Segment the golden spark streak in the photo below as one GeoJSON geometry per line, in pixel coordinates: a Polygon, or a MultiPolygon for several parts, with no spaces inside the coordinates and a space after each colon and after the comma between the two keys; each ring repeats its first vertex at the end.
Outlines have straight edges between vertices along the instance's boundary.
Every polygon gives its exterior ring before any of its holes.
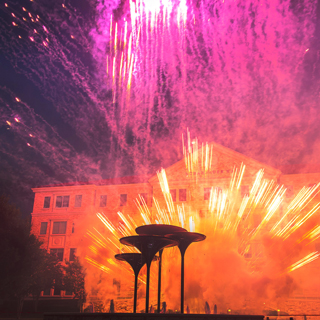
{"type": "Polygon", "coordinates": [[[127,87],[128,91],[128,99],[130,96],[130,91],[132,79],[133,67],[134,60],[134,56],[132,53],[131,57],[130,66],[129,68],[128,83],[127,87]]]}
{"type": "Polygon", "coordinates": [[[247,206],[249,200],[249,196],[245,196],[242,201],[238,212],[238,218],[240,219],[242,217],[245,210],[247,206]]]}
{"type": "Polygon", "coordinates": [[[119,238],[117,235],[115,228],[108,218],[106,217],[102,214],[101,213],[97,213],[97,216],[101,221],[107,228],[112,234],[119,238]]]}
{"type": "Polygon", "coordinates": [[[165,170],[163,169],[161,169],[160,173],[158,170],[157,174],[162,192],[164,196],[167,206],[168,211],[170,216],[170,220],[173,220],[173,215],[175,214],[175,210],[172,198],[170,191],[168,182],[165,170]]]}
{"type": "Polygon", "coordinates": [[[98,254],[98,250],[95,246],[91,245],[88,247],[90,251],[97,255],[98,254]]]}
{"type": "MultiPolygon", "coordinates": [[[[275,235],[283,238],[286,239],[294,232],[300,227],[310,218],[318,211],[320,207],[320,203],[317,203],[315,206],[302,217],[301,218],[301,214],[296,213],[291,221],[283,228],[279,230],[278,231],[275,235]]],[[[298,211],[301,212],[301,210],[298,211]]]]}
{"type": "Polygon", "coordinates": [[[313,252],[308,255],[290,266],[290,267],[287,268],[288,272],[287,270],[288,273],[293,271],[313,261],[317,259],[320,255],[318,251],[314,251],[316,252],[313,252]]]}
{"type": "Polygon", "coordinates": [[[116,58],[117,55],[117,41],[118,35],[117,37],[118,31],[118,24],[116,23],[115,31],[114,44],[114,52],[116,58]]]}
{"type": "MultiPolygon", "coordinates": [[[[319,189],[315,194],[311,194],[318,188],[319,184],[318,184],[312,188],[308,188],[304,187],[301,189],[297,195],[288,206],[286,213],[283,216],[273,227],[270,232],[275,232],[276,230],[284,220],[289,214],[296,215],[304,209],[313,199],[319,192],[319,189]]],[[[275,235],[278,235],[283,234],[282,230],[278,230],[275,235]]]]}
{"type": "Polygon", "coordinates": [[[246,166],[242,163],[241,164],[240,169],[240,173],[238,179],[237,186],[237,190],[239,190],[242,180],[246,166]]]}
{"type": "Polygon", "coordinates": [[[125,217],[119,210],[117,213],[118,215],[124,223],[128,229],[129,231],[134,232],[135,229],[125,217]]]}
{"type": "Polygon", "coordinates": [[[102,239],[107,242],[109,242],[109,240],[104,237],[97,229],[93,227],[93,228],[95,231],[96,232],[97,232],[102,239]]]}
{"type": "Polygon", "coordinates": [[[114,56],[113,61],[113,69],[112,74],[113,80],[112,84],[113,94],[113,103],[115,103],[116,88],[115,84],[116,82],[115,78],[116,66],[116,61],[114,56]]]}
{"type": "Polygon", "coordinates": [[[126,46],[127,32],[127,20],[125,23],[124,38],[124,42],[123,49],[124,51],[126,46]]]}
{"type": "Polygon", "coordinates": [[[111,51],[112,49],[112,36],[113,30],[112,26],[113,26],[112,16],[111,14],[110,21],[110,57],[112,53],[111,51]]]}
{"type": "Polygon", "coordinates": [[[146,203],[144,198],[139,194],[139,199],[134,200],[135,203],[146,225],[147,224],[151,224],[152,216],[150,212],[149,208],[146,203]]]}
{"type": "Polygon", "coordinates": [[[320,237],[320,226],[318,225],[317,225],[309,231],[299,240],[296,242],[300,243],[304,240],[306,239],[310,239],[312,241],[308,242],[310,243],[314,241],[320,237]]]}
{"type": "Polygon", "coordinates": [[[167,214],[165,210],[161,209],[158,201],[154,198],[153,199],[154,203],[157,210],[157,218],[156,222],[159,224],[170,224],[170,220],[168,215],[167,214]]]}
{"type": "Polygon", "coordinates": [[[264,169],[260,169],[256,175],[256,178],[254,183],[251,189],[250,194],[254,195],[252,196],[256,195],[258,189],[260,184],[261,184],[261,181],[264,173],[264,169]]]}
{"type": "Polygon", "coordinates": [[[106,273],[108,273],[112,270],[111,269],[100,263],[88,256],[86,256],[85,259],[87,262],[96,267],[102,271],[106,273]]]}
{"type": "Polygon", "coordinates": [[[232,191],[234,188],[237,175],[237,171],[238,169],[234,166],[232,173],[231,179],[230,182],[229,189],[232,191]]]}
{"type": "Polygon", "coordinates": [[[317,203],[313,209],[312,209],[303,217],[290,229],[288,229],[288,230],[284,236],[284,239],[288,238],[291,234],[304,224],[315,212],[317,212],[320,207],[320,203],[317,203]]]}
{"type": "Polygon", "coordinates": [[[182,204],[181,208],[179,205],[177,208],[179,220],[181,227],[184,228],[185,222],[185,213],[184,204],[182,204]]]}
{"type": "Polygon", "coordinates": [[[275,235],[281,237],[295,222],[299,217],[300,216],[294,216],[286,225],[283,229],[278,231],[275,235]]]}
{"type": "Polygon", "coordinates": [[[122,51],[121,56],[120,64],[119,77],[119,86],[121,86],[122,71],[123,65],[123,58],[124,54],[122,51]]]}
{"type": "Polygon", "coordinates": [[[100,247],[107,248],[107,244],[104,243],[104,242],[91,232],[92,231],[87,230],[87,233],[86,234],[92,238],[96,243],[96,245],[98,245],[100,247]]]}

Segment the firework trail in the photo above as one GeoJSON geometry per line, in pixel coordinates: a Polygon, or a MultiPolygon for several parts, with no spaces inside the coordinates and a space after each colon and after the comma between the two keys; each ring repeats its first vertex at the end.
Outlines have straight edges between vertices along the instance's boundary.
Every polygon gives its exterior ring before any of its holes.
{"type": "MultiPolygon", "coordinates": [[[[1,51],[11,68],[7,75],[19,84],[22,79],[28,79],[27,86],[19,91],[9,80],[1,83],[2,126],[1,151],[3,155],[3,174],[13,171],[10,161],[20,168],[19,180],[27,184],[32,170],[32,186],[50,181],[93,180],[98,178],[150,172],[160,166],[167,167],[182,156],[182,152],[175,142],[179,137],[182,129],[189,127],[203,140],[214,141],[276,166],[303,159],[305,150],[309,151],[308,162],[315,162],[318,146],[317,141],[309,138],[317,135],[316,95],[319,87],[315,74],[304,70],[316,70],[318,62],[312,40],[316,26],[316,2],[307,0],[292,5],[287,1],[178,1],[126,1],[87,1],[80,7],[74,7],[69,3],[40,1],[4,2],[1,6],[1,51]],[[31,99],[29,91],[40,96],[38,101],[31,99]],[[309,79],[310,88],[305,88],[305,79],[309,79]]],[[[210,150],[205,150],[204,166],[210,166],[210,150]]]]}
{"type": "MultiPolygon", "coordinates": [[[[178,225],[190,230],[207,234],[207,240],[199,247],[192,246],[187,254],[192,265],[187,266],[189,275],[187,280],[186,304],[192,306],[194,312],[204,312],[205,301],[219,301],[226,309],[232,300],[233,308],[242,313],[262,312],[264,304],[281,306],[280,301],[289,298],[297,287],[298,280],[292,272],[306,266],[320,256],[309,244],[319,237],[317,218],[320,203],[316,197],[319,190],[319,185],[302,189],[281,214],[280,207],[283,205],[286,189],[272,180],[264,178],[264,169],[259,170],[252,180],[252,186],[248,194],[241,195],[242,178],[247,175],[245,165],[241,164],[239,168],[234,167],[229,186],[223,189],[211,187],[208,201],[195,202],[189,201],[181,206],[174,203],[170,191],[170,184],[164,168],[157,173],[162,194],[160,199],[153,199],[154,206],[148,208],[141,198],[136,200],[137,212],[131,215],[119,213],[119,228],[101,213],[96,214],[106,229],[88,231],[90,247],[82,249],[88,253],[86,260],[116,279],[121,273],[121,279],[132,292],[133,273],[128,266],[114,260],[114,254],[121,252],[133,252],[133,248],[120,245],[119,238],[135,234],[135,228],[140,225],[153,223],[178,225]],[[206,207],[205,216],[201,212],[201,207],[206,207]],[[200,276],[196,276],[195,269],[199,271],[200,276]],[[230,269],[230,265],[238,267],[230,269]],[[260,296],[255,295],[260,291],[260,296]]],[[[202,160],[210,149],[210,144],[203,144],[200,148],[185,152],[185,174],[194,190],[209,183],[213,167],[202,165],[202,160]]],[[[179,291],[178,284],[172,280],[179,275],[178,250],[166,250],[164,298],[171,302],[171,308],[175,309],[179,303],[179,296],[171,292],[179,291]]],[[[152,276],[154,301],[156,301],[157,266],[154,262],[152,276]]],[[[128,312],[131,308],[130,298],[125,307],[128,312]]],[[[145,273],[141,273],[140,280],[145,284],[145,273]]],[[[140,288],[140,296],[143,301],[143,288],[140,288]]],[[[314,272],[311,268],[311,277],[314,272]]]]}

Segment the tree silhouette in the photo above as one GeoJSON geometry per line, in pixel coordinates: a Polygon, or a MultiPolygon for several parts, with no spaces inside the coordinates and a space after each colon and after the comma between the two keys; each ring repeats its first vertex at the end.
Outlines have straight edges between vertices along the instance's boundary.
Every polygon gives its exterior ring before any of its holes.
{"type": "Polygon", "coordinates": [[[76,256],[74,261],[65,261],[65,265],[63,268],[65,273],[63,279],[64,285],[63,287],[65,290],[73,292],[74,296],[74,299],[78,299],[80,312],[82,311],[82,307],[84,302],[86,301],[85,282],[84,283],[85,275],[85,271],[78,258],[76,256]]]}
{"type": "Polygon", "coordinates": [[[41,292],[47,289],[51,288],[55,286],[61,287],[63,282],[63,268],[58,258],[55,254],[50,254],[45,250],[41,250],[41,259],[40,263],[35,270],[31,278],[31,292],[35,301],[35,312],[37,312],[38,303],[41,292]]]}
{"type": "Polygon", "coordinates": [[[37,271],[42,262],[43,256],[42,254],[41,243],[34,235],[30,233],[30,224],[21,218],[19,210],[9,203],[8,199],[4,196],[0,196],[0,247],[0,297],[2,300],[7,299],[17,299],[17,316],[20,317],[24,298],[32,293],[32,284],[34,275],[37,271]]]}

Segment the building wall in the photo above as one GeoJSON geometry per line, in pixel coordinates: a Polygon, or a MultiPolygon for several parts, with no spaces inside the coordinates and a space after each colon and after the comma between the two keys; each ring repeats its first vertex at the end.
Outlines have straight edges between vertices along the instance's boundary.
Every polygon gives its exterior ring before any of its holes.
{"type": "MultiPolygon", "coordinates": [[[[133,200],[138,198],[139,194],[148,194],[147,201],[150,205],[152,197],[152,188],[149,184],[143,183],[136,184],[110,185],[94,185],[43,187],[33,189],[35,196],[32,217],[32,231],[43,243],[43,247],[49,251],[63,249],[62,261],[70,260],[70,251],[77,248],[79,241],[83,235],[79,229],[82,219],[93,217],[98,212],[102,212],[112,221],[116,223],[118,219],[117,211],[131,214],[137,211],[136,207],[133,200]],[[54,226],[61,222],[66,222],[66,230],[58,234],[53,234],[58,230],[54,230],[54,226]],[[69,197],[69,203],[64,207],[57,207],[57,203],[58,197],[69,197]],[[127,195],[127,201],[125,205],[121,206],[120,199],[120,194],[127,195]],[[76,196],[82,196],[81,206],[75,207],[76,196]],[[101,196],[106,196],[107,200],[105,206],[100,206],[101,196]],[[45,198],[51,197],[49,206],[45,209],[45,198]],[[41,235],[41,224],[47,223],[47,227],[43,229],[41,235]]],[[[60,296],[66,296],[63,291],[60,296]]],[[[54,292],[52,289],[50,293],[52,296],[54,292]]]]}
{"type": "MultiPolygon", "coordinates": [[[[155,214],[155,206],[152,206],[152,197],[156,197],[162,207],[166,204],[158,181],[155,179],[149,183],[145,183],[114,185],[90,185],[72,186],[44,187],[32,189],[35,193],[34,207],[32,214],[32,232],[38,236],[43,242],[43,247],[49,250],[52,248],[64,248],[64,259],[69,259],[70,248],[76,248],[76,242],[72,239],[77,239],[77,224],[81,217],[86,216],[94,215],[98,212],[103,212],[112,221],[116,223],[119,219],[117,213],[119,211],[132,215],[139,213],[134,201],[138,199],[139,194],[147,194],[147,204],[155,214]],[[52,234],[53,224],[60,221],[67,221],[66,233],[56,235],[52,234]],[[57,207],[56,204],[58,196],[69,196],[69,205],[66,207],[57,207]],[[127,195],[127,204],[121,207],[120,200],[121,193],[127,195]],[[46,234],[40,234],[41,222],[47,222],[47,230],[46,234]],[[80,194],[82,197],[81,207],[75,207],[75,197],[80,194]],[[101,196],[107,196],[106,204],[105,208],[100,206],[101,196]],[[45,197],[50,197],[50,204],[48,208],[44,208],[45,197]]],[[[208,200],[204,200],[205,194],[205,189],[212,186],[222,188],[228,188],[230,181],[231,173],[223,176],[218,175],[210,178],[199,177],[196,186],[191,179],[186,179],[185,174],[180,173],[176,173],[173,180],[169,175],[168,177],[169,185],[172,192],[176,194],[176,198],[175,205],[181,205],[186,202],[198,210],[200,215],[208,209],[208,200]],[[179,195],[181,190],[186,190],[186,199],[180,202],[179,195]]],[[[315,174],[307,174],[281,175],[277,177],[278,183],[283,184],[290,189],[280,210],[280,215],[284,212],[288,204],[303,186],[310,186],[320,180],[320,173],[315,174]]],[[[244,176],[242,185],[246,190],[250,190],[254,180],[254,176],[244,176]]],[[[310,205],[320,200],[320,195],[317,195],[310,205]]]]}
{"type": "MultiPolygon", "coordinates": [[[[98,212],[102,212],[108,216],[111,221],[117,221],[118,217],[116,212],[120,211],[123,213],[133,213],[137,211],[134,200],[138,198],[140,194],[148,194],[148,204],[151,204],[152,194],[152,187],[147,184],[140,184],[133,184],[98,186],[94,185],[50,187],[38,188],[32,189],[35,193],[34,207],[32,214],[32,232],[38,236],[43,242],[43,246],[47,249],[61,247],[65,248],[67,253],[69,249],[70,245],[75,245],[72,240],[77,234],[77,223],[81,217],[94,215],[98,212]],[[57,235],[53,234],[53,224],[60,221],[67,221],[66,233],[57,235]],[[69,196],[69,204],[65,207],[57,207],[57,197],[64,197],[69,196]],[[43,235],[40,234],[41,222],[47,222],[47,232],[43,235]],[[81,207],[75,207],[75,199],[76,195],[82,195],[81,207]],[[127,199],[125,204],[121,206],[120,199],[120,194],[126,195],[127,199]],[[44,208],[45,197],[50,197],[50,204],[49,208],[44,208]],[[106,205],[101,207],[101,198],[106,195],[106,205]]],[[[65,255],[66,260],[69,255],[65,255]]]]}
{"type": "MultiPolygon", "coordinates": [[[[98,211],[103,213],[116,225],[119,219],[117,214],[118,210],[125,214],[135,215],[139,213],[134,201],[142,194],[147,194],[147,203],[152,212],[156,213],[156,209],[152,202],[153,196],[159,201],[161,208],[166,204],[156,175],[144,183],[128,183],[106,184],[101,183],[84,185],[43,187],[33,189],[35,196],[32,218],[32,232],[43,241],[43,247],[49,251],[53,249],[63,249],[63,260],[70,260],[70,249],[76,249],[80,237],[78,225],[80,220],[84,217],[93,217],[98,211]],[[53,234],[53,225],[58,222],[66,222],[66,231],[62,234],[53,234]],[[69,195],[69,204],[65,207],[57,207],[58,197],[65,197],[69,195]],[[75,206],[76,198],[79,194],[83,197],[80,208],[75,206]],[[47,229],[45,234],[40,234],[41,223],[47,222],[47,229]],[[125,205],[121,205],[120,195],[127,195],[127,201],[125,205]],[[50,204],[48,208],[44,208],[45,198],[50,196],[50,204]],[[106,205],[101,207],[102,196],[106,196],[106,205]]],[[[170,189],[176,196],[175,204],[181,205],[187,203],[197,210],[200,216],[205,215],[208,208],[208,200],[205,200],[205,189],[213,186],[225,189],[229,186],[232,173],[231,167],[240,162],[235,154],[231,160],[217,161],[222,165],[210,175],[193,177],[187,174],[183,161],[167,169],[167,173],[170,189]],[[181,190],[186,190],[186,198],[182,200],[179,197],[181,190]],[[197,184],[194,184],[194,179],[197,179],[197,184]]],[[[265,178],[274,179],[277,183],[285,185],[288,189],[287,196],[278,214],[281,216],[290,202],[303,186],[310,186],[320,181],[320,173],[310,174],[304,174],[282,175],[280,171],[272,168],[267,168],[265,178]]],[[[249,191],[254,181],[256,173],[262,166],[249,159],[248,168],[242,182],[242,196],[249,191]]],[[[310,205],[320,200],[320,195],[317,195],[310,205]]],[[[257,221],[251,221],[252,226],[260,222],[258,218],[257,221]]],[[[252,247],[259,247],[259,242],[252,247]]]]}

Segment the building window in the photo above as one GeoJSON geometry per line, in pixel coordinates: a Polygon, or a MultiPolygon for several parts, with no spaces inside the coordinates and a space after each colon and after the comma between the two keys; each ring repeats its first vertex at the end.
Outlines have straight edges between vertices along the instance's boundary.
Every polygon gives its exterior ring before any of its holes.
{"type": "Polygon", "coordinates": [[[47,222],[41,222],[40,233],[41,235],[45,235],[47,232],[47,222]]]}
{"type": "Polygon", "coordinates": [[[210,199],[211,189],[213,188],[204,188],[204,200],[209,200],[210,199]]]}
{"type": "Polygon", "coordinates": [[[69,200],[70,196],[57,196],[56,199],[56,207],[69,207],[69,200]]]}
{"type": "Polygon", "coordinates": [[[70,261],[74,261],[76,256],[75,253],[76,255],[76,248],[70,248],[69,262],[70,261]]]}
{"type": "Polygon", "coordinates": [[[74,233],[75,228],[75,224],[73,222],[72,227],[72,233],[74,233]]]}
{"type": "Polygon", "coordinates": [[[54,293],[52,293],[56,296],[60,296],[61,294],[61,288],[57,286],[57,287],[54,288],[54,293]]]}
{"type": "Polygon", "coordinates": [[[62,248],[51,248],[50,250],[50,254],[54,254],[58,257],[59,261],[63,261],[64,249],[62,248]]]}
{"type": "Polygon", "coordinates": [[[43,291],[43,296],[50,296],[51,294],[51,288],[48,288],[43,291]]]}
{"type": "Polygon", "coordinates": [[[67,222],[65,221],[61,221],[59,222],[53,222],[53,225],[52,234],[65,234],[66,232],[66,226],[67,222]]]}
{"type": "Polygon", "coordinates": [[[107,195],[100,195],[100,207],[106,207],[107,203],[107,195]]]}
{"type": "Polygon", "coordinates": [[[120,206],[126,206],[127,204],[127,194],[120,194],[120,206]]]}
{"type": "Polygon", "coordinates": [[[143,205],[144,203],[145,201],[145,204],[148,204],[148,193],[141,193],[140,196],[144,201],[144,202],[141,200],[140,199],[140,204],[143,205]]]}
{"type": "Polygon", "coordinates": [[[294,190],[292,185],[286,185],[285,188],[287,189],[285,195],[286,198],[290,198],[293,197],[294,193],[294,190]]]}
{"type": "Polygon", "coordinates": [[[173,202],[176,202],[176,189],[170,189],[170,192],[172,199],[173,202]]]}
{"type": "Polygon", "coordinates": [[[44,204],[43,208],[50,208],[50,203],[51,197],[47,196],[49,197],[45,197],[44,200],[44,204]]]}
{"type": "Polygon", "coordinates": [[[187,189],[179,189],[179,201],[187,201],[187,189]]]}
{"type": "Polygon", "coordinates": [[[200,210],[199,213],[200,218],[204,218],[208,216],[208,212],[210,211],[206,210],[200,210]]]}
{"type": "Polygon", "coordinates": [[[249,196],[250,192],[249,191],[249,186],[247,185],[242,185],[241,188],[241,196],[242,198],[246,196],[249,196]]]}
{"type": "Polygon", "coordinates": [[[82,195],[76,195],[75,198],[75,207],[81,207],[82,203],[82,195]]]}

